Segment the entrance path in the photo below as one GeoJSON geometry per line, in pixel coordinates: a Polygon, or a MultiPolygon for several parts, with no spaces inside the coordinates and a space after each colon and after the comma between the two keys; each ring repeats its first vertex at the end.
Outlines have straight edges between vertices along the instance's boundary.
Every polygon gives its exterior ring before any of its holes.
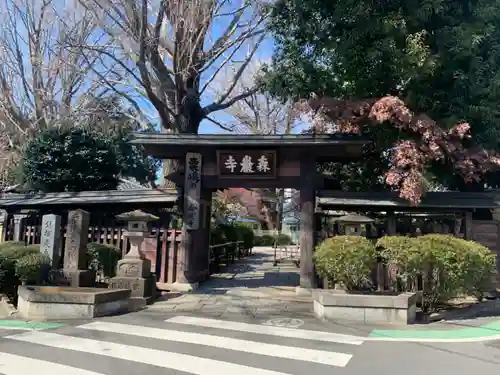
{"type": "Polygon", "coordinates": [[[274,266],[274,249],[270,247],[258,247],[253,249],[252,256],[238,261],[234,264],[224,269],[222,273],[212,275],[211,279],[201,284],[199,289],[191,293],[181,295],[172,293],[168,294],[148,308],[148,310],[170,312],[200,312],[214,314],[218,316],[231,313],[251,315],[281,315],[285,313],[312,315],[312,297],[296,295],[296,288],[299,284],[299,270],[291,260],[286,260],[274,266]]]}

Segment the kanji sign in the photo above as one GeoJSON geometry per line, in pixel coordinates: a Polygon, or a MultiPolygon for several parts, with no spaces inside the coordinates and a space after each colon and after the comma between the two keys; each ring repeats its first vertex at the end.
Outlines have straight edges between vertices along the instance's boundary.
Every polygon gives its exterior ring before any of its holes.
{"type": "Polygon", "coordinates": [[[251,178],[276,178],[276,151],[249,150],[223,151],[218,151],[218,165],[219,175],[222,177],[243,177],[243,176],[251,178]]]}

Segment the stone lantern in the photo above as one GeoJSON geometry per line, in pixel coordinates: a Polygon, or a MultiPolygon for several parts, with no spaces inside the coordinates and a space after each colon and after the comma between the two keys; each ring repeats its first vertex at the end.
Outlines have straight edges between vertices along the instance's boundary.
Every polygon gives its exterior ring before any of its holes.
{"type": "Polygon", "coordinates": [[[374,222],[374,220],[366,216],[355,214],[350,214],[339,217],[336,221],[344,226],[346,235],[354,235],[361,236],[363,231],[362,230],[362,225],[370,224],[374,222]]]}
{"type": "Polygon", "coordinates": [[[154,275],[151,274],[151,261],[145,258],[142,252],[142,247],[145,241],[144,240],[150,236],[151,224],[152,221],[158,220],[157,216],[138,210],[127,212],[116,216],[118,220],[126,221],[128,230],[123,235],[129,240],[130,246],[130,250],[123,259],[118,262],[116,276],[112,278],[108,287],[122,289],[131,289],[131,297],[142,298],[148,304],[152,299],[156,286],[154,275]]]}

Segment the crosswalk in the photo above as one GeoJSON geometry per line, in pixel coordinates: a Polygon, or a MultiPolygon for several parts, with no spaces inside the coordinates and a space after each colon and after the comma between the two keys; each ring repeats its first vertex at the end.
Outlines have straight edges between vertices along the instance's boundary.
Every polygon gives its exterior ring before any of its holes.
{"type": "Polygon", "coordinates": [[[364,342],[360,337],[325,332],[263,325],[190,316],[175,316],[153,326],[138,324],[125,324],[120,322],[101,320],[73,327],[65,327],[52,330],[34,330],[4,336],[0,343],[0,374],[9,375],[52,375],[57,372],[72,375],[133,375],[146,369],[151,374],[161,374],[232,375],[288,375],[302,374],[306,371],[331,374],[332,369],[340,369],[347,366],[353,355],[349,353],[364,342]]]}

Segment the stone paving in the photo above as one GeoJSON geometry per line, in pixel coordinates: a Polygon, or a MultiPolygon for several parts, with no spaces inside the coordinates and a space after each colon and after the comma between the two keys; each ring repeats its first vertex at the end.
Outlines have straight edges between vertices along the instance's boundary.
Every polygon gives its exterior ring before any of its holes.
{"type": "Polygon", "coordinates": [[[200,312],[218,315],[227,314],[241,314],[259,316],[290,313],[304,315],[312,315],[312,300],[310,296],[296,296],[296,288],[299,284],[299,270],[293,261],[286,259],[274,266],[274,250],[268,246],[260,248],[254,248],[252,256],[239,261],[228,267],[221,273],[212,275],[210,280],[202,284],[198,290],[188,294],[167,294],[147,309],[152,311],[175,312],[200,312]]]}

